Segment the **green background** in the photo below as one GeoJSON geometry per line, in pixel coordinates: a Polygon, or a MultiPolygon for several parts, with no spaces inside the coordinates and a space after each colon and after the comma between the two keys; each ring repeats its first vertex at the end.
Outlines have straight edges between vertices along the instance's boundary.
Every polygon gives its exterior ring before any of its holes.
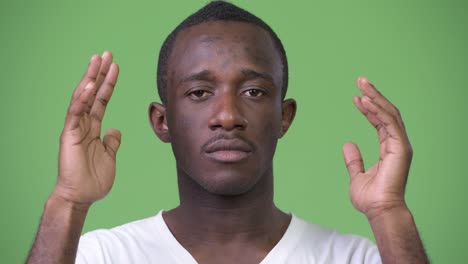
{"type": "MultiPolygon", "coordinates": [[[[310,221],[348,233],[356,233],[372,238],[372,233],[365,217],[353,209],[348,197],[348,177],[341,156],[341,144],[353,139],[361,148],[368,167],[378,159],[378,144],[375,131],[352,104],[352,96],[358,93],[355,84],[356,76],[367,76],[402,112],[414,150],[414,158],[407,189],[407,201],[414,215],[427,250],[434,263],[460,263],[468,260],[467,239],[467,196],[464,191],[468,186],[466,169],[468,96],[468,4],[463,1],[325,1],[243,1],[233,2],[259,16],[272,26],[283,41],[289,58],[290,82],[288,96],[298,100],[298,112],[295,122],[286,136],[280,142],[275,160],[276,203],[282,208],[310,221]]],[[[156,214],[162,208],[169,209],[178,203],[174,160],[169,145],[161,143],[152,132],[147,119],[147,108],[150,101],[158,100],[155,83],[156,59],[163,40],[179,22],[207,1],[81,1],[31,1],[1,2],[0,9],[1,138],[1,194],[0,243],[2,263],[22,263],[32,243],[45,202],[54,185],[56,177],[59,136],[70,96],[92,54],[111,50],[121,68],[121,75],[104,122],[104,128],[114,127],[122,130],[123,140],[118,159],[118,170],[114,188],[106,198],[92,206],[83,231],[111,227],[156,214]]]]}

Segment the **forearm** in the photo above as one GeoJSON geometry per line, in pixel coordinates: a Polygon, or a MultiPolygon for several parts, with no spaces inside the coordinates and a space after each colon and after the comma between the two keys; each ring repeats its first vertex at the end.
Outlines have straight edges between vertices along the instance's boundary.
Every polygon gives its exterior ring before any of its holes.
{"type": "Polygon", "coordinates": [[[421,240],[418,233],[415,222],[411,213],[405,205],[404,207],[393,208],[376,215],[369,219],[383,263],[413,263],[429,263],[429,260],[426,254],[421,240]]]}
{"type": "Polygon", "coordinates": [[[81,232],[89,207],[88,205],[79,205],[68,202],[65,200],[52,195],[46,203],[37,235],[28,258],[27,263],[74,263],[78,244],[81,232]]]}

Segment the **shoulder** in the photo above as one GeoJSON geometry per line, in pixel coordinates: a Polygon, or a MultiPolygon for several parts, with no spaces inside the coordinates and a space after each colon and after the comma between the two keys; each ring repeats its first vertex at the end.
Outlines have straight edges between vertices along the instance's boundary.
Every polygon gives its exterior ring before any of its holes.
{"type": "Polygon", "coordinates": [[[313,258],[319,263],[381,263],[378,250],[375,244],[369,239],[358,235],[350,234],[343,234],[333,229],[325,227],[305,221],[293,215],[292,222],[295,226],[299,237],[297,250],[301,251],[305,254],[312,254],[313,258]]]}
{"type": "Polygon", "coordinates": [[[161,240],[157,239],[159,237],[158,222],[162,220],[161,211],[157,215],[118,226],[111,229],[100,229],[89,232],[81,236],[78,247],[77,256],[77,263],[114,263],[115,258],[122,263],[126,261],[134,263],[137,259],[139,263],[145,263],[148,256],[148,251],[150,248],[157,252],[162,249],[163,244],[161,240]]]}
{"type": "Polygon", "coordinates": [[[80,240],[91,240],[95,239],[104,242],[110,240],[114,243],[121,242],[125,243],[136,238],[140,240],[146,237],[152,233],[157,232],[156,225],[159,215],[160,214],[143,219],[131,222],[109,229],[100,229],[89,232],[83,235],[80,240]]]}
{"type": "Polygon", "coordinates": [[[347,245],[365,245],[372,246],[375,244],[367,238],[358,235],[350,234],[343,234],[336,230],[329,228],[316,224],[308,222],[293,215],[294,222],[298,229],[300,229],[302,234],[301,239],[316,246],[325,247],[347,245]]]}

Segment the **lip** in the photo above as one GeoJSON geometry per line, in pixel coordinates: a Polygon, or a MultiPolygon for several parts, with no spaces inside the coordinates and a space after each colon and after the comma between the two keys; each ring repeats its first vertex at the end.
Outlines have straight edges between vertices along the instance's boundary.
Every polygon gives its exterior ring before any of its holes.
{"type": "Polygon", "coordinates": [[[236,138],[232,139],[220,139],[213,142],[207,145],[204,150],[205,154],[211,159],[219,162],[228,163],[232,163],[239,162],[248,158],[252,153],[253,148],[249,144],[243,140],[236,138]]]}
{"type": "Polygon", "coordinates": [[[239,162],[248,158],[251,154],[251,152],[247,152],[236,150],[221,150],[213,152],[209,153],[205,153],[209,158],[219,162],[226,163],[234,163],[239,162]]]}

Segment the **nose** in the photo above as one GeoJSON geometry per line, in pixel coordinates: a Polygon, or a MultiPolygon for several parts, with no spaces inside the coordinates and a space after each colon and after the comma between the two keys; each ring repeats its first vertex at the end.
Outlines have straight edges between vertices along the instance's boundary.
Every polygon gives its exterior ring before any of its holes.
{"type": "Polygon", "coordinates": [[[211,130],[222,129],[228,131],[236,129],[243,130],[247,127],[248,123],[239,106],[239,99],[237,95],[231,92],[227,92],[219,95],[213,103],[212,115],[209,121],[209,126],[211,130]]]}

